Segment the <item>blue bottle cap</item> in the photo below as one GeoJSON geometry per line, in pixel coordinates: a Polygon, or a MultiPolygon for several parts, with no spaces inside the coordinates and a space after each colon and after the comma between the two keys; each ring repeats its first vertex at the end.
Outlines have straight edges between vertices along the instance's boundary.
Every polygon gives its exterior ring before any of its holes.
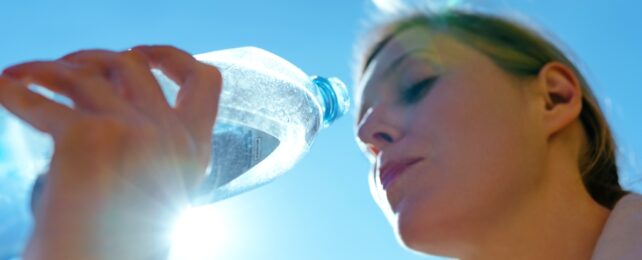
{"type": "Polygon", "coordinates": [[[318,76],[312,76],[311,79],[314,84],[318,87],[321,99],[321,104],[323,111],[323,127],[327,127],[334,121],[345,114],[349,110],[350,104],[350,99],[346,85],[342,81],[335,77],[326,78],[318,76]]]}

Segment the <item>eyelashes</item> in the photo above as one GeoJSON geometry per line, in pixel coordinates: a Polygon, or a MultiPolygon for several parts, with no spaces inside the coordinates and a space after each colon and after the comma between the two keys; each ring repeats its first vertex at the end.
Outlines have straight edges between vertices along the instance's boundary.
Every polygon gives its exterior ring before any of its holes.
{"type": "Polygon", "coordinates": [[[419,81],[403,91],[401,97],[402,103],[407,104],[412,104],[422,99],[432,88],[436,82],[439,78],[439,76],[431,76],[419,81]]]}
{"type": "MultiPolygon", "coordinates": [[[[425,78],[419,81],[404,89],[398,90],[401,92],[397,98],[399,98],[399,104],[404,105],[411,105],[421,100],[434,86],[441,76],[438,75],[434,75],[425,78]]],[[[357,117],[359,124],[366,113],[367,109],[371,108],[371,103],[367,102],[363,102],[360,107],[357,117]]]]}

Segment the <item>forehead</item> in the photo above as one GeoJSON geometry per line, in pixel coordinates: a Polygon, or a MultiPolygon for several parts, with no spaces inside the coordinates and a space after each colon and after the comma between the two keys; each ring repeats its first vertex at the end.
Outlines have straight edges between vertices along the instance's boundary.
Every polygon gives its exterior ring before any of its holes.
{"type": "MultiPolygon", "coordinates": [[[[391,65],[396,65],[402,60],[409,57],[416,57],[421,56],[422,59],[437,63],[440,65],[451,65],[472,59],[485,58],[483,54],[475,48],[471,47],[469,43],[477,42],[474,37],[455,37],[455,35],[460,35],[453,32],[440,30],[436,31],[425,26],[417,25],[397,33],[372,57],[370,62],[365,70],[363,76],[369,70],[376,72],[381,72],[389,69],[391,65]]],[[[377,75],[381,73],[370,73],[370,75],[377,75]]],[[[362,80],[367,77],[361,77],[362,80]]]]}
{"type": "Polygon", "coordinates": [[[354,95],[357,107],[357,119],[364,113],[363,108],[369,106],[379,99],[377,92],[381,87],[390,85],[385,82],[399,82],[398,77],[404,77],[413,73],[411,69],[420,64],[421,68],[429,68],[430,74],[438,74],[459,72],[459,74],[467,72],[477,71],[483,67],[492,66],[493,62],[481,52],[447,32],[434,31],[424,26],[414,26],[396,34],[375,55],[357,83],[354,95]]]}
{"type": "Polygon", "coordinates": [[[403,57],[409,54],[420,52],[434,52],[434,42],[442,33],[436,33],[422,26],[417,25],[406,29],[395,34],[391,38],[379,51],[372,59],[372,63],[369,64],[368,69],[385,67],[390,63],[403,57]]]}
{"type": "Polygon", "coordinates": [[[387,77],[391,76],[391,72],[398,68],[409,61],[416,62],[428,63],[435,69],[443,69],[457,66],[464,67],[477,66],[473,64],[487,60],[487,57],[479,51],[460,41],[447,32],[437,31],[432,30],[424,26],[418,25],[404,30],[393,36],[373,57],[361,76],[358,80],[355,96],[358,102],[361,97],[361,94],[370,83],[383,81],[387,77]]]}
{"type": "Polygon", "coordinates": [[[409,60],[417,60],[412,58],[416,58],[420,57],[422,61],[430,63],[438,67],[446,62],[442,57],[447,55],[449,45],[458,44],[457,41],[443,33],[432,31],[425,27],[421,26],[413,26],[398,33],[391,38],[374,56],[359,79],[355,93],[356,100],[359,102],[362,97],[362,93],[374,82],[380,82],[390,75],[393,70],[409,60]]]}

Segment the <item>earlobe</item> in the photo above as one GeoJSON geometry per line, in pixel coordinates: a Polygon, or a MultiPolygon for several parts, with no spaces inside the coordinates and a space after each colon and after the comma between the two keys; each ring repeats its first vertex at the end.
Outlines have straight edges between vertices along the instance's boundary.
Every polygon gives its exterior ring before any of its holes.
{"type": "Polygon", "coordinates": [[[578,118],[582,108],[582,92],[580,83],[574,71],[566,65],[559,62],[550,62],[541,69],[538,76],[544,96],[545,102],[544,115],[545,113],[545,124],[550,134],[560,131],[570,124],[578,118]]]}

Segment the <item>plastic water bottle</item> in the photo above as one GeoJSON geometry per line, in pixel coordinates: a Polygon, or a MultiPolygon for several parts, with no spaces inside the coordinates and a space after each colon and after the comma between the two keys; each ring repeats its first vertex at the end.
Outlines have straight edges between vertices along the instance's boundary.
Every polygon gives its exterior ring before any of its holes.
{"type": "MultiPolygon", "coordinates": [[[[205,178],[196,194],[194,202],[198,204],[209,203],[229,197],[266,183],[281,175],[293,166],[309,148],[319,129],[326,127],[348,110],[349,99],[345,85],[337,78],[309,77],[298,68],[285,60],[267,51],[253,47],[244,47],[194,55],[199,61],[218,67],[224,77],[216,124],[213,130],[213,154],[205,178]]],[[[21,122],[6,111],[0,111],[0,134],[2,134],[0,156],[0,186],[6,189],[12,178],[26,178],[33,181],[35,174],[45,172],[52,153],[53,145],[50,137],[21,122]]],[[[153,71],[170,105],[174,105],[179,87],[158,70],[153,71]]],[[[63,104],[73,105],[68,99],[38,87],[37,91],[63,104]]]]}
{"type": "MultiPolygon", "coordinates": [[[[335,120],[347,112],[350,102],[347,90],[344,84],[337,78],[309,77],[298,68],[285,60],[267,51],[253,47],[243,47],[200,54],[195,56],[199,61],[218,67],[223,77],[223,85],[216,124],[213,133],[213,155],[206,177],[197,194],[196,203],[208,203],[229,197],[269,182],[291,168],[309,148],[319,130],[328,126],[335,120]]],[[[179,87],[158,71],[153,71],[163,88],[164,93],[172,105],[179,87]]]]}

